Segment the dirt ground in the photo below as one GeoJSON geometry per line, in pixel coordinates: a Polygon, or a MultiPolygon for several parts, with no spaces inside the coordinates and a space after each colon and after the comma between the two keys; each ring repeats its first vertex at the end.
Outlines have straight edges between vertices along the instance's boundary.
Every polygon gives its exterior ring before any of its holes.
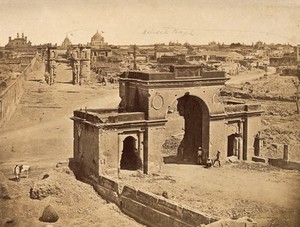
{"type": "MultiPolygon", "coordinates": [[[[26,90],[19,105],[8,124],[0,130],[0,179],[7,187],[12,199],[0,200],[0,215],[1,223],[7,222],[12,224],[13,220],[20,226],[46,226],[46,223],[40,222],[39,218],[45,206],[51,203],[61,218],[53,226],[141,226],[135,221],[121,213],[115,205],[108,203],[97,195],[90,186],[76,180],[71,172],[64,167],[55,168],[56,163],[67,160],[72,157],[73,135],[72,122],[70,118],[74,109],[81,108],[93,108],[116,107],[119,102],[118,89],[112,86],[102,87],[96,84],[92,84],[80,87],[71,84],[71,70],[65,65],[59,65],[57,72],[57,83],[50,87],[43,82],[43,68],[36,67],[25,83],[26,90]],[[39,200],[31,199],[29,195],[30,189],[33,185],[40,182],[55,188],[55,193],[45,199],[39,200]],[[29,164],[33,167],[29,178],[23,178],[18,182],[12,180],[12,169],[15,164],[29,164]],[[49,179],[42,179],[45,174],[49,174],[49,179]]],[[[248,216],[255,219],[260,226],[300,226],[300,196],[299,192],[300,180],[300,172],[283,170],[261,164],[247,163],[226,164],[219,168],[206,169],[201,166],[171,163],[164,165],[160,173],[153,175],[143,175],[137,172],[127,171],[121,171],[122,180],[129,184],[161,195],[163,191],[167,192],[170,199],[219,217],[229,217],[233,218],[248,216]]],[[[167,136],[175,135],[174,144],[182,134],[182,126],[183,120],[176,115],[169,117],[170,121],[167,136]],[[173,124],[179,120],[180,124],[173,124]]],[[[263,120],[270,123],[263,123],[264,126],[268,124],[273,125],[273,121],[278,116],[266,114],[263,120]]],[[[171,146],[165,150],[165,156],[174,155],[177,151],[171,146]]],[[[288,123],[282,127],[286,130],[290,130],[288,123]]],[[[243,76],[243,80],[247,80],[247,76],[243,76]]],[[[251,79],[260,77],[256,75],[251,79]]],[[[238,80],[237,85],[242,79],[238,80]]]]}
{"type": "Polygon", "coordinates": [[[54,226],[143,226],[122,213],[116,205],[108,203],[97,195],[90,186],[76,180],[74,176],[67,171],[63,171],[54,168],[57,162],[68,160],[72,155],[72,122],[70,118],[74,109],[83,108],[109,107],[118,103],[118,89],[98,87],[98,85],[74,86],[70,84],[71,76],[71,70],[65,65],[59,65],[57,72],[57,83],[50,87],[43,82],[44,67],[37,67],[30,74],[25,84],[26,91],[22,97],[19,105],[8,123],[0,132],[0,182],[8,188],[8,192],[12,199],[0,199],[0,226],[7,222],[7,226],[46,226],[45,222],[38,221],[44,209],[49,203],[55,208],[60,217],[54,226]],[[36,183],[46,174],[54,177],[55,186],[59,191],[42,200],[34,200],[29,197],[30,188],[36,183]],[[20,182],[14,181],[12,171],[15,164],[30,164],[32,168],[29,178],[21,178],[20,182]]]}

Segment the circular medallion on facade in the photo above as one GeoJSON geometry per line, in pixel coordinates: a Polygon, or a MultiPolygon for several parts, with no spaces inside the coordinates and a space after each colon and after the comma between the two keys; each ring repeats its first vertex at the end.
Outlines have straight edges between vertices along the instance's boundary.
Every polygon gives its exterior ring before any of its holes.
{"type": "Polygon", "coordinates": [[[159,110],[163,105],[164,104],[164,100],[162,96],[160,94],[156,94],[153,98],[152,101],[152,105],[155,110],[159,110]]]}
{"type": "Polygon", "coordinates": [[[219,93],[215,93],[212,98],[213,99],[213,103],[218,103],[222,102],[222,98],[221,98],[219,93]]]}

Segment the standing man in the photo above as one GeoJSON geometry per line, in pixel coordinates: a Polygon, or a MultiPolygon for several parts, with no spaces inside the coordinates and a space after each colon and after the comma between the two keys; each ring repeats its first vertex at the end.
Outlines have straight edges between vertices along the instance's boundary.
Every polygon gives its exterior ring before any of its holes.
{"type": "Polygon", "coordinates": [[[221,167],[220,158],[220,152],[218,149],[216,156],[216,158],[213,162],[213,166],[214,166],[216,161],[217,163],[218,161],[219,167],[221,167]]]}
{"type": "Polygon", "coordinates": [[[197,164],[201,165],[202,163],[202,147],[198,147],[197,160],[197,164]]]}

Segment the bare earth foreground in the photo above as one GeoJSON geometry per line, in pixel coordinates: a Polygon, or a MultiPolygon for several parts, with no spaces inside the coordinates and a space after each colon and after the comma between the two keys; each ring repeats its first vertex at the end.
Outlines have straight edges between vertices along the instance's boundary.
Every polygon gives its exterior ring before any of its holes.
{"type": "MultiPolygon", "coordinates": [[[[57,83],[51,87],[43,83],[43,67],[39,68],[32,72],[25,84],[26,90],[17,109],[9,122],[0,132],[0,182],[7,186],[10,199],[0,199],[0,223],[14,223],[18,226],[47,226],[39,220],[43,210],[49,203],[55,208],[61,218],[53,226],[141,226],[132,219],[121,213],[117,206],[108,203],[97,195],[90,186],[76,180],[71,172],[65,167],[55,168],[56,163],[66,160],[72,156],[72,149],[73,141],[71,116],[74,109],[79,108],[99,108],[117,106],[119,101],[118,90],[112,87],[101,87],[94,85],[78,87],[70,84],[71,73],[67,66],[59,65],[57,83]],[[42,178],[46,173],[58,189],[50,196],[41,200],[34,200],[29,197],[30,188],[34,183],[43,181],[42,178]],[[29,178],[22,178],[20,182],[13,181],[12,170],[15,164],[29,164],[33,167],[29,178]]],[[[215,215],[221,218],[226,217],[234,218],[248,216],[255,219],[260,226],[300,226],[300,175],[298,171],[288,171],[260,164],[250,163],[226,164],[220,168],[214,168],[206,169],[201,166],[177,164],[166,164],[158,174],[152,175],[142,175],[137,172],[121,171],[121,177],[124,182],[160,195],[166,190],[170,199],[188,205],[201,211],[215,215]]]]}

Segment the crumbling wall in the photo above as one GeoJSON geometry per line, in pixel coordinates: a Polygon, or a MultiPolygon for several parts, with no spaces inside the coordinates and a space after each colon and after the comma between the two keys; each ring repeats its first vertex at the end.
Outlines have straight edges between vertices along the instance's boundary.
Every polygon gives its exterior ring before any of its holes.
{"type": "Polygon", "coordinates": [[[35,63],[37,56],[35,56],[31,61],[31,62],[23,71],[20,75],[16,77],[15,81],[8,86],[0,95],[0,127],[2,127],[7,123],[17,106],[24,92],[24,81],[26,78],[27,73],[30,71],[35,63]]]}

